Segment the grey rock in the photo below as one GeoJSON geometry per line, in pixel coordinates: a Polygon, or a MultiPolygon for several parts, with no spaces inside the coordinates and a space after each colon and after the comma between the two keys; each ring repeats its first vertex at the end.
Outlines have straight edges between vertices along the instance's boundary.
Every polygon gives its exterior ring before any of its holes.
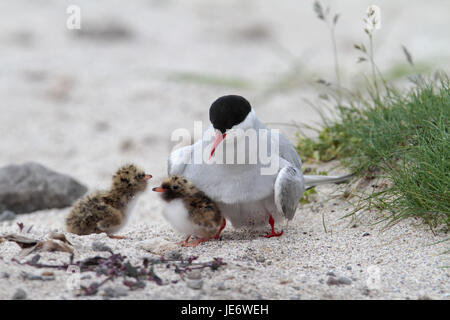
{"type": "Polygon", "coordinates": [[[27,298],[27,294],[23,289],[19,288],[20,289],[17,289],[12,298],[14,300],[23,300],[27,298]]]}
{"type": "Polygon", "coordinates": [[[103,252],[110,252],[111,254],[113,253],[112,249],[103,242],[99,241],[94,241],[92,244],[92,248],[94,251],[103,252]]]}
{"type": "Polygon", "coordinates": [[[351,265],[347,265],[346,268],[348,270],[352,270],[352,269],[351,265]]]}
{"type": "Polygon", "coordinates": [[[0,278],[7,279],[11,278],[10,277],[10,276],[7,272],[3,272],[0,274],[0,278]]]}
{"type": "Polygon", "coordinates": [[[329,271],[325,274],[328,276],[336,277],[334,276],[336,276],[334,272],[333,271],[329,271]]]}
{"type": "Polygon", "coordinates": [[[16,213],[24,213],[33,212],[39,210],[55,208],[62,208],[70,206],[76,200],[86,193],[87,188],[69,176],[55,172],[37,163],[31,162],[20,165],[11,165],[0,168],[0,210],[10,210],[16,213]]]}
{"type": "Polygon", "coordinates": [[[201,280],[190,280],[188,281],[187,282],[187,286],[192,289],[196,290],[200,290],[203,286],[203,281],[201,280]]]}
{"type": "Polygon", "coordinates": [[[366,232],[365,231],[362,235],[362,237],[365,237],[370,235],[370,233],[366,232]]]}
{"type": "Polygon", "coordinates": [[[8,221],[13,220],[16,218],[16,214],[13,212],[9,210],[5,210],[7,211],[2,211],[4,212],[0,214],[0,222],[8,221]]]}

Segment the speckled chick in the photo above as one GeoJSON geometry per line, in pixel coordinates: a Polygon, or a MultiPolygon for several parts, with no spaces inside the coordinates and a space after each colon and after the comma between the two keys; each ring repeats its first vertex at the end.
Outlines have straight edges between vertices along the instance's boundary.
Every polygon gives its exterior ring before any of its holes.
{"type": "Polygon", "coordinates": [[[219,209],[215,203],[201,191],[195,187],[192,183],[183,177],[174,175],[163,181],[160,187],[153,188],[153,191],[160,192],[163,199],[167,202],[164,211],[164,216],[174,229],[187,237],[185,241],[179,242],[184,246],[195,246],[202,242],[206,241],[213,238],[217,239],[225,224],[225,219],[223,218],[219,209]],[[194,241],[188,242],[192,234],[198,238],[194,241]]]}
{"type": "Polygon", "coordinates": [[[109,235],[119,230],[125,224],[127,216],[127,209],[136,195],[146,189],[148,180],[152,177],[144,172],[144,170],[132,164],[127,164],[118,169],[113,178],[111,189],[108,191],[98,191],[76,202],[66,219],[66,227],[69,232],[80,235],[85,235],[104,232],[109,235]]]}

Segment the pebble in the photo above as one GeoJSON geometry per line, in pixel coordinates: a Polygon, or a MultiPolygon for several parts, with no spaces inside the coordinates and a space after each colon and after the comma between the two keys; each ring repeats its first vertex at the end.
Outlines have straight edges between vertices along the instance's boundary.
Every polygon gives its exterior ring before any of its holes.
{"type": "Polygon", "coordinates": [[[371,234],[367,232],[364,232],[362,235],[362,237],[368,236],[371,234]]]}
{"type": "Polygon", "coordinates": [[[2,211],[4,212],[0,214],[0,222],[9,221],[14,220],[16,218],[16,214],[14,212],[7,210],[6,211],[2,211]]]}
{"type": "Polygon", "coordinates": [[[201,273],[199,270],[194,270],[187,273],[187,278],[193,280],[198,280],[202,278],[201,273]]]}
{"type": "Polygon", "coordinates": [[[330,285],[349,285],[352,283],[351,279],[347,278],[342,276],[338,278],[331,276],[330,276],[327,281],[327,284],[330,285]]]}
{"type": "Polygon", "coordinates": [[[27,298],[27,294],[23,289],[19,288],[20,289],[17,289],[12,298],[14,300],[23,300],[27,298]]]}
{"type": "Polygon", "coordinates": [[[329,271],[325,274],[328,276],[336,277],[334,276],[336,276],[334,272],[333,271],[329,271]]]}
{"type": "Polygon", "coordinates": [[[116,298],[126,296],[128,295],[128,293],[127,289],[120,287],[115,288],[109,287],[108,287],[104,289],[103,294],[104,297],[112,298],[116,298]]]}
{"type": "Polygon", "coordinates": [[[92,244],[92,248],[94,251],[103,252],[110,252],[111,254],[113,253],[112,249],[103,242],[99,241],[94,241],[92,244]]]}
{"type": "Polygon", "coordinates": [[[10,278],[10,276],[7,272],[3,272],[0,274],[0,278],[2,278],[6,279],[10,278]]]}
{"type": "Polygon", "coordinates": [[[351,265],[347,265],[346,268],[348,270],[352,270],[352,269],[351,265]]]}
{"type": "Polygon", "coordinates": [[[265,262],[265,258],[262,256],[257,256],[255,260],[256,260],[256,262],[260,263],[264,263],[265,262]]]}
{"type": "Polygon", "coordinates": [[[340,276],[342,277],[340,277],[336,280],[340,283],[338,284],[349,285],[352,283],[352,280],[346,277],[340,276]]]}
{"type": "Polygon", "coordinates": [[[187,281],[187,286],[192,289],[196,290],[200,290],[203,286],[203,281],[201,280],[189,280],[191,281],[187,281]]]}
{"type": "Polygon", "coordinates": [[[215,285],[217,289],[222,291],[227,289],[224,283],[225,282],[217,282],[219,283],[215,283],[217,284],[215,285]]]}

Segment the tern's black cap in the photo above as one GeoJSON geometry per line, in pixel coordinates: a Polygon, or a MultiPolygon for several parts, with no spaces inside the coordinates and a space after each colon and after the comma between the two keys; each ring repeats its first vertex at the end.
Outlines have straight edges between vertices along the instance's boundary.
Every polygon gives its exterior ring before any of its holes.
{"type": "Polygon", "coordinates": [[[235,95],[226,95],[228,96],[223,96],[214,101],[210,108],[209,112],[210,120],[214,128],[219,130],[223,133],[235,125],[239,124],[244,121],[247,116],[251,110],[251,105],[246,99],[241,96],[235,95]]]}

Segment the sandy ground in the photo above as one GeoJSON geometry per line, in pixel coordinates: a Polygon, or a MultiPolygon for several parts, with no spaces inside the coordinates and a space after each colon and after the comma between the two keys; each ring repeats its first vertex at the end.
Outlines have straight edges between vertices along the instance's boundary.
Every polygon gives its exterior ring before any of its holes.
{"type": "MultiPolygon", "coordinates": [[[[93,190],[108,187],[111,173],[123,163],[134,162],[146,168],[154,177],[152,184],[157,185],[166,173],[166,159],[173,145],[169,135],[177,128],[193,129],[195,119],[207,124],[209,104],[217,97],[228,93],[242,94],[250,100],[260,118],[266,122],[297,122],[312,123],[320,118],[304,100],[316,100],[321,87],[311,85],[319,78],[333,79],[333,66],[329,38],[325,27],[314,15],[309,1],[264,2],[256,1],[131,1],[125,6],[119,1],[70,1],[82,7],[82,28],[92,36],[77,36],[65,27],[67,1],[5,1],[0,4],[0,66],[0,93],[2,97],[0,123],[0,165],[34,160],[60,172],[69,173],[93,190]],[[95,38],[91,33],[106,25],[119,31],[114,38],[95,38]]],[[[449,247],[445,243],[430,245],[446,237],[433,234],[423,226],[415,226],[416,221],[405,221],[382,233],[379,226],[370,226],[374,215],[368,214],[352,228],[353,222],[341,218],[352,206],[339,198],[331,198],[338,190],[334,187],[320,187],[318,196],[313,203],[301,207],[281,238],[264,240],[256,234],[226,228],[221,241],[181,250],[184,255],[199,255],[203,261],[220,256],[228,264],[218,271],[202,273],[202,289],[191,289],[186,282],[160,287],[150,282],[145,289],[130,292],[126,298],[151,299],[191,298],[206,299],[335,299],[392,299],[421,298],[448,299],[449,289],[448,255],[441,255],[449,247]],[[350,285],[327,285],[328,272],[351,279],[350,285]],[[377,289],[367,290],[372,270],[379,275],[377,289]]],[[[448,68],[450,53],[448,18],[449,1],[378,1],[383,13],[382,28],[377,34],[376,53],[381,68],[387,71],[404,59],[399,45],[406,44],[416,60],[430,64],[435,68],[448,68]]],[[[181,240],[161,217],[162,200],[148,190],[140,198],[123,232],[126,240],[111,240],[102,235],[79,237],[68,235],[75,248],[76,257],[82,258],[94,255],[90,246],[94,240],[104,241],[115,251],[126,255],[136,261],[152,254],[141,247],[155,238],[172,242],[181,240]]],[[[20,266],[10,261],[20,250],[15,243],[0,243],[0,271],[8,273],[9,279],[0,275],[0,299],[10,299],[17,288],[23,288],[31,299],[75,298],[65,284],[69,274],[59,271],[53,281],[22,280],[21,271],[37,273],[44,271],[20,266]]],[[[358,73],[367,72],[367,66],[355,63],[358,55],[351,45],[365,40],[361,25],[361,18],[369,1],[334,1],[333,8],[342,14],[337,33],[344,79],[353,85],[359,81],[358,73]]],[[[17,221],[33,227],[28,235],[41,238],[53,230],[64,231],[64,218],[69,209],[43,211],[21,216],[12,222],[0,223],[0,234],[18,233],[17,221]]],[[[68,261],[65,253],[44,253],[43,261],[68,261]]],[[[295,142],[295,129],[282,126],[283,131],[295,142]]],[[[163,278],[175,277],[168,270],[160,270],[163,278]]],[[[120,286],[119,282],[108,286],[120,286]]]]}

